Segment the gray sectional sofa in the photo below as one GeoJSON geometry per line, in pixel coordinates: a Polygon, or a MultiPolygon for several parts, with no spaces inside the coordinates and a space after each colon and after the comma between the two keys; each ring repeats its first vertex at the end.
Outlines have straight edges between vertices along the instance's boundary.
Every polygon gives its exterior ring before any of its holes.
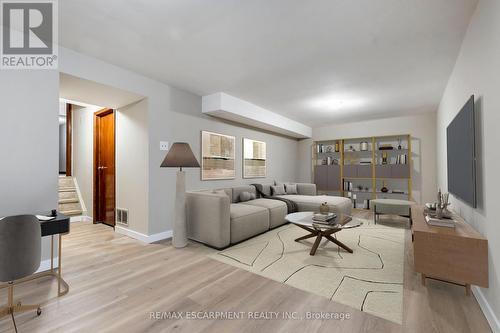
{"type": "MultiPolygon", "coordinates": [[[[186,196],[186,207],[188,234],[189,238],[219,249],[232,245],[286,223],[287,207],[285,202],[271,199],[259,198],[255,187],[250,185],[245,185],[236,187],[213,190],[187,191],[186,196]],[[249,193],[257,198],[241,202],[244,197],[249,193]]],[[[316,184],[297,183],[297,194],[277,196],[294,201],[297,204],[299,211],[318,211],[321,204],[327,202],[331,211],[339,213],[350,214],[352,205],[349,199],[340,197],[316,195],[316,184]]],[[[262,184],[262,192],[267,195],[271,195],[271,184],[262,184]]]]}

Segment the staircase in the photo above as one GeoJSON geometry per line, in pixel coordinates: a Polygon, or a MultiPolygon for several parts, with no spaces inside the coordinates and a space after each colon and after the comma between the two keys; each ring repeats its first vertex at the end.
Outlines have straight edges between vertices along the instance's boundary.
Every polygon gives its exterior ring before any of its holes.
{"type": "Polygon", "coordinates": [[[65,215],[70,216],[75,216],[82,215],[82,207],[80,203],[76,187],[74,181],[72,177],[60,176],[59,179],[59,185],[58,192],[59,198],[58,211],[65,215]]]}

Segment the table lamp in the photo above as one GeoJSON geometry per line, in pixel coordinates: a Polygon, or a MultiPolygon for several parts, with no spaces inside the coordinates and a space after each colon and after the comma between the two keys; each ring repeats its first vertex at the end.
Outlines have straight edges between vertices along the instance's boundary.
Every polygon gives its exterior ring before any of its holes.
{"type": "Polygon", "coordinates": [[[181,248],[187,246],[186,208],[185,205],[186,192],[185,187],[185,172],[181,169],[192,167],[198,168],[200,166],[191,149],[188,143],[180,142],[175,142],[171,147],[160,167],[178,167],[176,184],[175,215],[175,219],[173,227],[173,236],[172,243],[175,248],[181,248]]]}

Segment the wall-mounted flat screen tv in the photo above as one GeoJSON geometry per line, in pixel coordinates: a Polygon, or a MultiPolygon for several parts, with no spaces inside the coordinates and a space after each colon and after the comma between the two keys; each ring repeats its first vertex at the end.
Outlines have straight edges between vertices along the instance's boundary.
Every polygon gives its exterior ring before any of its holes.
{"type": "Polygon", "coordinates": [[[476,206],[476,167],[475,144],[475,120],[474,97],[472,95],[460,111],[447,128],[447,159],[448,191],[461,200],[475,208],[476,206]]]}

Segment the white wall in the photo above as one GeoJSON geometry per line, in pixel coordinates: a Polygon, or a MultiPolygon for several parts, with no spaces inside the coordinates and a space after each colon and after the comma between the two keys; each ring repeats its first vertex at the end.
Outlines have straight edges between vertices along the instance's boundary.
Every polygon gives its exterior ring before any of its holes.
{"type": "Polygon", "coordinates": [[[83,202],[82,208],[85,207],[86,211],[82,214],[93,217],[93,113],[102,108],[97,106],[86,106],[88,107],[75,106],[73,110],[73,139],[73,177],[76,178],[83,202]]]}
{"type": "Polygon", "coordinates": [[[116,113],[116,207],[129,210],[129,228],[143,234],[148,234],[149,213],[148,210],[148,184],[149,174],[148,170],[149,162],[148,119],[148,105],[147,99],[143,100],[118,109],[116,113]]]}
{"type": "Polygon", "coordinates": [[[438,168],[438,181],[440,186],[446,190],[447,184],[446,128],[472,93],[476,95],[477,116],[477,154],[478,206],[475,210],[459,200],[452,199],[453,208],[488,239],[489,247],[489,289],[477,289],[475,293],[491,325],[496,332],[500,332],[500,324],[498,320],[500,316],[500,222],[498,218],[498,203],[500,183],[500,178],[498,170],[500,159],[499,147],[500,143],[500,133],[499,129],[500,119],[500,44],[498,40],[500,33],[500,2],[493,0],[481,0],[473,16],[454,69],[447,86],[439,107],[437,132],[438,148],[437,156],[438,168]],[[485,302],[489,303],[490,312],[485,302]]]}
{"type": "Polygon", "coordinates": [[[436,117],[435,113],[429,113],[420,115],[382,119],[326,126],[313,129],[313,139],[299,141],[299,159],[301,163],[298,172],[298,181],[306,182],[310,182],[312,173],[311,154],[312,141],[373,136],[393,135],[400,134],[411,134],[412,138],[413,165],[412,176],[413,198],[418,202],[422,203],[434,201],[436,190],[436,166],[435,162],[436,150],[435,143],[436,145],[436,117]]]}
{"type": "MultiPolygon", "coordinates": [[[[17,70],[2,70],[0,76],[0,151],[2,155],[0,166],[0,216],[33,213],[46,213],[58,207],[57,186],[59,159],[58,136],[59,128],[58,115],[59,111],[58,98],[58,74],[54,71],[37,70],[33,71],[17,70]]],[[[42,260],[50,258],[50,242],[47,238],[42,243],[42,260]]]]}
{"type": "Polygon", "coordinates": [[[201,97],[172,87],[118,67],[64,48],[60,48],[60,71],[64,73],[131,92],[145,97],[147,101],[149,161],[148,170],[149,176],[147,185],[148,191],[148,215],[143,218],[148,220],[147,236],[166,231],[171,230],[174,216],[175,178],[176,174],[174,169],[163,169],[159,167],[165,156],[165,152],[159,149],[159,141],[186,141],[190,143],[195,153],[199,156],[200,148],[200,130],[208,130],[237,136],[237,176],[236,180],[220,181],[209,181],[201,182],[199,170],[187,170],[187,189],[227,186],[253,182],[250,180],[241,180],[241,141],[243,136],[250,138],[268,142],[268,151],[269,167],[267,180],[275,179],[292,180],[296,177],[297,141],[228,123],[201,114],[201,97]]]}
{"type": "Polygon", "coordinates": [[[150,177],[157,181],[150,181],[150,221],[150,233],[154,234],[171,227],[174,216],[175,179],[176,169],[158,168],[165,156],[165,152],[160,152],[158,148],[161,140],[172,142],[177,141],[188,142],[199,161],[201,154],[201,131],[205,130],[235,136],[236,140],[236,158],[235,162],[236,176],[235,180],[201,181],[200,169],[186,169],[186,190],[196,189],[226,187],[257,182],[269,182],[273,180],[294,181],[296,177],[296,162],[298,158],[296,140],[244,127],[205,115],[201,114],[201,97],[189,93],[177,90],[172,90],[169,108],[170,112],[157,112],[150,117],[151,154],[150,177]],[[242,143],[243,137],[267,142],[267,177],[263,179],[242,179],[242,143]]]}

